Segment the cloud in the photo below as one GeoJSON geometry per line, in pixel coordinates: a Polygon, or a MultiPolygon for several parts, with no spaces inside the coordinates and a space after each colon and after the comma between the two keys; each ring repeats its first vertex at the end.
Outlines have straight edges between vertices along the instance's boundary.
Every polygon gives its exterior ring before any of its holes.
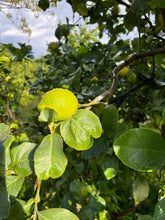
{"type": "Polygon", "coordinates": [[[0,12],[0,17],[1,23],[4,26],[0,26],[0,32],[1,42],[4,43],[12,43],[17,46],[17,42],[31,44],[33,49],[34,55],[38,56],[43,54],[46,53],[47,48],[47,44],[52,41],[56,41],[57,40],[54,35],[55,30],[57,26],[60,19],[62,23],[66,23],[66,16],[70,19],[72,24],[73,16],[72,10],[70,6],[70,5],[65,2],[66,1],[62,1],[57,3],[57,8],[51,9],[44,12],[39,12],[39,17],[35,19],[35,13],[29,10],[25,9],[21,9],[15,10],[5,9],[4,13],[0,12]],[[11,20],[6,18],[5,14],[9,14],[7,13],[12,13],[12,17],[15,22],[17,23],[21,17],[21,16],[25,17],[30,29],[31,29],[32,33],[28,38],[28,34],[24,33],[14,25],[11,21],[11,20]],[[54,16],[51,15],[51,11],[54,11],[54,16]]]}

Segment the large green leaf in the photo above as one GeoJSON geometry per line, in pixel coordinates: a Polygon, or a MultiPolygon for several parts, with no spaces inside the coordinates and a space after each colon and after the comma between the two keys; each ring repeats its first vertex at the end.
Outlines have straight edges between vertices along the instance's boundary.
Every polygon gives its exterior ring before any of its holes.
{"type": "Polygon", "coordinates": [[[133,194],[136,206],[138,204],[147,198],[149,194],[149,186],[147,181],[141,177],[137,177],[133,185],[133,194]]]}
{"type": "Polygon", "coordinates": [[[56,178],[60,177],[63,173],[64,172],[67,165],[67,159],[63,151],[63,142],[61,136],[55,133],[51,134],[50,134],[45,137],[44,138],[39,146],[36,151],[34,155],[34,165],[36,174],[40,180],[47,180],[49,177],[56,178]]]}
{"type": "Polygon", "coordinates": [[[78,111],[77,112],[77,113],[67,120],[66,120],[61,124],[60,128],[61,134],[64,140],[68,145],[69,146],[77,150],[86,150],[90,148],[92,146],[93,142],[93,138],[99,138],[101,135],[102,129],[101,124],[98,117],[92,112],[88,110],[82,109],[78,111]]]}
{"type": "Polygon", "coordinates": [[[157,204],[155,208],[154,217],[155,220],[164,220],[165,218],[165,198],[164,198],[160,200],[157,204]]]}
{"type": "Polygon", "coordinates": [[[116,140],[114,144],[114,150],[119,159],[127,166],[137,170],[146,171],[150,171],[158,169],[164,166],[165,164],[165,141],[160,134],[159,134],[152,130],[146,129],[137,128],[135,129],[129,130],[129,131],[122,135],[117,139],[116,140]]]}
{"type": "Polygon", "coordinates": [[[3,219],[7,217],[8,215],[10,203],[7,191],[5,187],[5,186],[0,183],[0,219],[3,219]]]}
{"type": "Polygon", "coordinates": [[[69,210],[62,208],[51,208],[53,209],[45,210],[41,211],[37,213],[38,215],[39,220],[79,220],[79,218],[71,212],[69,210]]]}
{"type": "Polygon", "coordinates": [[[15,171],[18,175],[23,176],[27,176],[31,174],[32,173],[33,161],[34,149],[35,151],[36,144],[28,142],[25,142],[20,145],[16,147],[14,147],[11,151],[11,158],[12,162],[11,167],[14,168],[15,171]]]}
{"type": "Polygon", "coordinates": [[[16,197],[21,189],[24,181],[24,177],[17,176],[13,175],[14,176],[6,176],[6,184],[7,190],[9,194],[16,197]]]}

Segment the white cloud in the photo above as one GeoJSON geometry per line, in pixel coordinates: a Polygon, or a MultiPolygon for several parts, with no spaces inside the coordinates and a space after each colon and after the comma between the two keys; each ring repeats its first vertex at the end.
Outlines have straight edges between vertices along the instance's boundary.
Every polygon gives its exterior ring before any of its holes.
{"type": "Polygon", "coordinates": [[[17,23],[17,18],[18,20],[22,17],[21,16],[25,17],[30,29],[31,29],[32,33],[28,38],[28,34],[24,33],[20,30],[12,23],[10,19],[7,19],[5,15],[1,12],[0,13],[0,18],[2,24],[4,24],[0,26],[0,30],[1,42],[4,43],[13,43],[15,46],[17,42],[28,43],[26,44],[31,44],[33,49],[34,55],[41,55],[45,53],[47,48],[47,44],[52,41],[56,41],[57,40],[54,35],[55,30],[57,26],[60,19],[62,23],[66,23],[66,17],[68,17],[69,18],[71,23],[72,23],[73,14],[70,5],[65,2],[66,1],[62,1],[58,3],[57,2],[57,6],[58,7],[53,10],[55,15],[53,17],[50,13],[50,9],[44,12],[40,12],[38,18],[35,18],[34,14],[33,12],[26,9],[13,10],[5,9],[5,13],[12,13],[13,18],[17,23]]]}

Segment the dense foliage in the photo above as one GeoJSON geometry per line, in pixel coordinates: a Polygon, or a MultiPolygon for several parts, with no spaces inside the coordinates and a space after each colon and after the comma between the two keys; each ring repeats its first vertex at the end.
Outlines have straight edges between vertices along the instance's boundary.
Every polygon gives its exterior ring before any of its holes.
{"type": "MultiPolygon", "coordinates": [[[[163,0],[136,0],[132,1],[112,0],[94,0],[90,1],[68,0],[74,12],[78,12],[80,16],[86,22],[84,26],[77,24],[69,24],[68,18],[66,24],[60,24],[55,31],[55,35],[58,40],[48,44],[48,53],[39,59],[34,58],[31,53],[32,49],[30,45],[20,44],[16,48],[11,44],[0,44],[0,195],[0,219],[6,220],[15,219],[48,219],[117,220],[121,219],[154,220],[163,220],[165,216],[165,158],[165,41],[165,4],[163,0]],[[47,108],[40,113],[37,108],[43,94],[54,88],[62,88],[71,90],[77,97],[79,102],[79,110],[70,118],[57,123],[55,112],[47,108]],[[128,34],[134,30],[138,35],[132,39],[126,39],[123,34],[128,34]],[[99,39],[106,33],[109,38],[108,44],[103,44],[99,39]],[[88,24],[96,24],[94,29],[88,29],[88,24]]],[[[37,5],[45,11],[51,6],[55,6],[58,1],[51,2],[40,0],[37,5]]]]}

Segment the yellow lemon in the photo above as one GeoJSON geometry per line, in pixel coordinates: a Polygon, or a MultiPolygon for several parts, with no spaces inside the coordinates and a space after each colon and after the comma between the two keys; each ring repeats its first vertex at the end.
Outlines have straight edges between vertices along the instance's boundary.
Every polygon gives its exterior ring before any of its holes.
{"type": "Polygon", "coordinates": [[[45,108],[53,109],[57,114],[58,116],[58,121],[64,120],[69,118],[77,111],[78,107],[78,101],[75,95],[70,91],[66,89],[58,88],[51,90],[46,93],[45,94],[42,99],[38,106],[38,109],[41,111],[45,108]]]}
{"type": "Polygon", "coordinates": [[[118,75],[122,76],[126,76],[129,71],[129,68],[127,67],[125,67],[121,69],[118,73],[118,75]]]}

